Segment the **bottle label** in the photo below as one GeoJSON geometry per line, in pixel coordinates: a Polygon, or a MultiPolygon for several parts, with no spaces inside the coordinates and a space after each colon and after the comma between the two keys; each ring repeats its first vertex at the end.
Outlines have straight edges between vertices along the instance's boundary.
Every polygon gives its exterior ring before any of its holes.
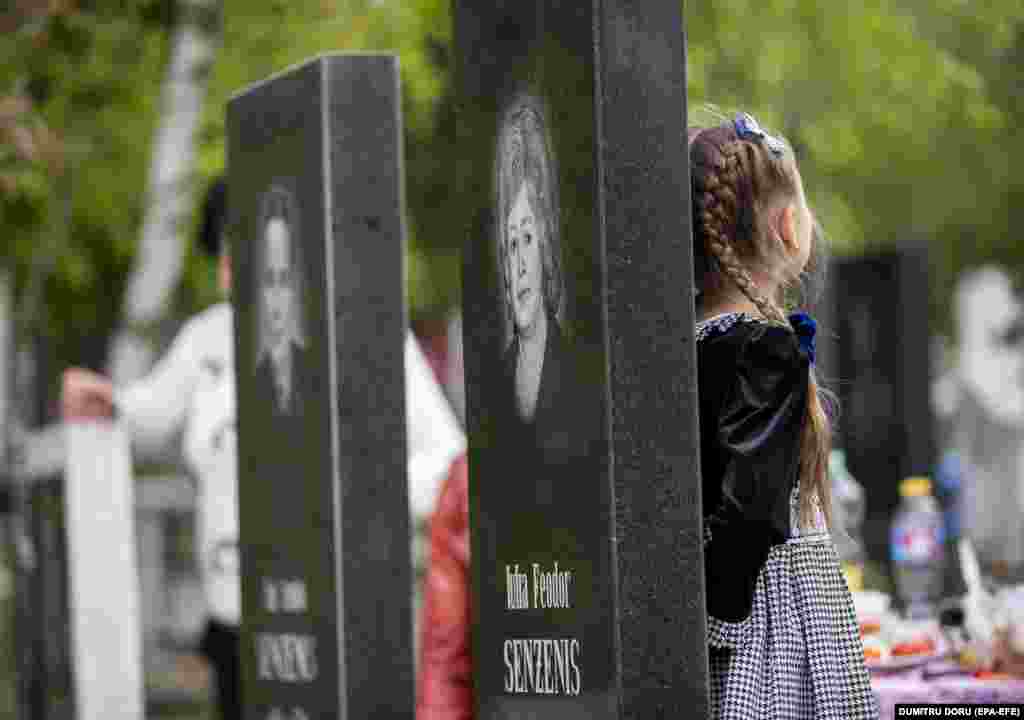
{"type": "Polygon", "coordinates": [[[862,563],[847,562],[842,564],[841,569],[850,591],[857,592],[864,590],[863,575],[863,567],[862,563]]]}
{"type": "Polygon", "coordinates": [[[907,524],[893,527],[891,533],[891,548],[893,563],[924,564],[940,559],[944,540],[944,529],[940,523],[924,523],[915,525],[907,524]]]}

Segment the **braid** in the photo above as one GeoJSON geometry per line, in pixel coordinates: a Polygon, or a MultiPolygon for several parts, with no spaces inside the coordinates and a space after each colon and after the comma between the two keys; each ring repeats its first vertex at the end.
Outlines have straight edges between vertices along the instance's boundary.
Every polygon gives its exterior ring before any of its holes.
{"type": "Polygon", "coordinates": [[[697,179],[698,192],[696,197],[698,208],[697,216],[707,239],[707,248],[717,261],[721,269],[747,298],[754,304],[766,319],[788,325],[788,321],[777,306],[759,292],[755,283],[736,253],[730,238],[729,228],[737,225],[738,212],[736,191],[741,170],[741,160],[736,150],[739,143],[728,143],[722,147],[722,159],[710,172],[697,179]]]}

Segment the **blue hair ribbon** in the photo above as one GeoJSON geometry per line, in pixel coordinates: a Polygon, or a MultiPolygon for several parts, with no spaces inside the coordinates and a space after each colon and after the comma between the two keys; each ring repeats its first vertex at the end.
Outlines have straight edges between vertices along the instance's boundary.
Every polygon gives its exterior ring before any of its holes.
{"type": "Polygon", "coordinates": [[[815,343],[815,339],[817,328],[816,322],[811,316],[804,312],[796,312],[788,316],[789,321],[796,334],[801,352],[808,358],[811,365],[814,365],[816,352],[815,343]]]}
{"type": "Polygon", "coordinates": [[[784,153],[785,147],[784,143],[780,140],[766,133],[752,116],[744,111],[736,115],[733,121],[734,130],[741,139],[755,139],[763,141],[769,150],[776,156],[780,156],[784,153]]]}

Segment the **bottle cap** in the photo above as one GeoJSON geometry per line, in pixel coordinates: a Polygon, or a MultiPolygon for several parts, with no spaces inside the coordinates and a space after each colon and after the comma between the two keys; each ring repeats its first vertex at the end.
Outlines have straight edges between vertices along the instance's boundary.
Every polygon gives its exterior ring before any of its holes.
{"type": "Polygon", "coordinates": [[[901,482],[899,489],[900,495],[904,497],[913,497],[929,495],[931,492],[931,481],[928,477],[920,476],[913,476],[905,479],[901,482]]]}

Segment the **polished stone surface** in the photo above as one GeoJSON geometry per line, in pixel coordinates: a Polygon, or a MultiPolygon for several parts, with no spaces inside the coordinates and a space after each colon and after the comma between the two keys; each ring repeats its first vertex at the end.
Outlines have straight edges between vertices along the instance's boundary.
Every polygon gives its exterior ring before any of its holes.
{"type": "Polygon", "coordinates": [[[228,167],[235,288],[243,619],[243,686],[247,718],[318,718],[413,717],[413,698],[409,534],[405,449],[403,345],[405,335],[404,232],[401,205],[402,144],[397,60],[385,55],[328,55],[290,69],[237,95],[228,107],[228,167]],[[283,327],[290,343],[274,345],[274,329],[283,327]],[[269,239],[281,236],[281,214],[290,242],[269,239]]]}
{"type": "Polygon", "coordinates": [[[460,130],[456,185],[466,202],[468,235],[464,251],[463,297],[474,581],[474,650],[479,717],[680,717],[706,715],[706,657],[698,463],[688,168],[685,140],[685,50],[680,9],[675,3],[617,1],[578,3],[459,0],[455,5],[460,130]]]}
{"type": "Polygon", "coordinates": [[[836,313],[833,329],[838,338],[837,389],[840,402],[838,443],[846,450],[848,469],[865,488],[867,505],[863,531],[865,544],[871,561],[886,569],[889,563],[889,525],[899,498],[898,487],[901,480],[911,475],[931,475],[935,464],[934,424],[931,403],[929,283],[926,257],[921,249],[910,247],[888,253],[835,261],[830,278],[836,313]]]}

